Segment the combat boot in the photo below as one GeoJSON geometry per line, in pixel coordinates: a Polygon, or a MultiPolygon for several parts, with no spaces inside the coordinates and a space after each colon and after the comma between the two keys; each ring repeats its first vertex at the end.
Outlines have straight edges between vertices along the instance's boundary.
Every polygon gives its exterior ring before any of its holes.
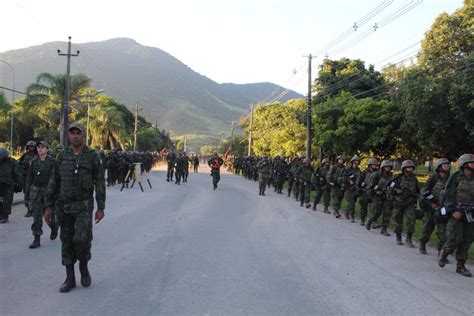
{"type": "Polygon", "coordinates": [[[458,260],[457,263],[456,273],[460,274],[467,277],[472,277],[472,273],[465,267],[465,262],[461,260],[458,260]]]}
{"type": "Polygon", "coordinates": [[[34,240],[31,245],[30,243],[29,249],[33,249],[37,248],[41,246],[40,243],[40,235],[34,235],[34,240]]]}
{"type": "Polygon", "coordinates": [[[0,217],[0,222],[1,224],[6,223],[9,221],[9,215],[4,215],[0,217]]]}
{"type": "Polygon", "coordinates": [[[265,196],[265,189],[262,189],[262,194],[260,195],[265,196]]]}
{"type": "Polygon", "coordinates": [[[387,227],[382,226],[381,232],[380,233],[385,236],[390,236],[390,235],[387,230],[387,227]]]}
{"type": "Polygon", "coordinates": [[[66,279],[60,288],[60,292],[65,293],[69,292],[70,290],[76,286],[76,283],[74,269],[74,265],[67,265],[66,267],[66,271],[67,275],[66,279]]]}
{"type": "Polygon", "coordinates": [[[79,268],[81,275],[81,282],[82,286],[87,287],[89,287],[91,284],[91,277],[88,268],[88,263],[87,261],[85,262],[80,262],[79,267],[79,268]]]}
{"type": "Polygon", "coordinates": [[[340,218],[341,216],[341,215],[338,210],[336,210],[334,211],[334,215],[336,218],[340,218]]]}
{"type": "Polygon", "coordinates": [[[300,202],[300,207],[303,207],[304,205],[303,201],[300,202]]]}
{"type": "Polygon", "coordinates": [[[375,222],[373,222],[372,225],[372,229],[377,229],[381,227],[380,225],[379,225],[375,222]]]}
{"type": "Polygon", "coordinates": [[[32,211],[28,210],[24,217],[32,217],[32,211]]]}
{"type": "Polygon", "coordinates": [[[366,218],[362,218],[361,216],[360,224],[361,226],[365,226],[365,222],[366,224],[365,219],[366,218]]]}
{"type": "Polygon", "coordinates": [[[408,233],[406,239],[406,243],[408,247],[413,248],[415,247],[412,241],[412,234],[410,233],[408,233]]]}
{"type": "Polygon", "coordinates": [[[365,226],[367,230],[371,230],[372,226],[372,221],[369,219],[366,224],[365,226]]]}
{"type": "Polygon", "coordinates": [[[306,207],[307,209],[311,207],[311,204],[310,203],[306,203],[306,207]]]}
{"type": "Polygon", "coordinates": [[[314,212],[315,210],[316,212],[317,206],[317,205],[318,204],[314,203],[312,208],[314,212]]]}
{"type": "Polygon", "coordinates": [[[351,221],[350,219],[351,223],[355,223],[355,219],[354,215],[351,215],[351,221]]]}
{"type": "Polygon", "coordinates": [[[427,254],[426,243],[427,242],[420,242],[419,246],[419,250],[420,254],[427,254]]]}
{"type": "Polygon", "coordinates": [[[448,255],[442,250],[441,251],[438,257],[438,264],[440,267],[444,267],[446,264],[446,260],[448,255]]]}
{"type": "MultiPolygon", "coordinates": [[[[450,263],[446,255],[446,258],[444,260],[445,264],[449,264],[450,263]]],[[[438,252],[438,261],[440,257],[441,255],[441,251],[443,250],[439,249],[438,252]]]]}
{"type": "Polygon", "coordinates": [[[397,245],[403,245],[401,233],[396,233],[396,241],[397,245]]]}
{"type": "Polygon", "coordinates": [[[328,207],[324,207],[324,213],[329,214],[330,214],[330,210],[329,212],[328,207]]]}
{"type": "Polygon", "coordinates": [[[51,226],[50,240],[55,240],[57,238],[58,234],[58,225],[57,223],[53,223],[51,226]]]}
{"type": "Polygon", "coordinates": [[[349,214],[345,214],[345,218],[346,220],[350,220],[350,218],[349,214]]]}

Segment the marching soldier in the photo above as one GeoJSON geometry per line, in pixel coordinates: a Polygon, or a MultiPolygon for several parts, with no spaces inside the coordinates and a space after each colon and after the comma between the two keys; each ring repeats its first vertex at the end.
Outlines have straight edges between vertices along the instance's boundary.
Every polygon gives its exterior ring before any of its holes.
{"type": "Polygon", "coordinates": [[[324,213],[329,213],[330,195],[330,189],[327,183],[326,179],[330,169],[330,163],[328,159],[323,159],[319,168],[317,168],[313,175],[312,180],[313,185],[315,189],[315,197],[313,206],[313,210],[316,211],[317,203],[318,205],[322,197],[323,199],[324,213]]]}
{"type": "Polygon", "coordinates": [[[60,237],[62,244],[62,263],[66,268],[66,279],[60,288],[60,292],[68,292],[76,286],[74,266],[78,260],[81,276],[81,284],[85,287],[91,286],[91,278],[88,268],[88,262],[91,258],[92,226],[94,203],[94,191],[97,204],[97,210],[95,214],[95,222],[99,223],[104,217],[106,191],[105,187],[104,170],[98,154],[84,145],[84,128],[78,124],[71,124],[68,135],[71,146],[59,155],[58,159],[46,190],[45,205],[45,220],[51,226],[53,215],[53,208],[56,204],[58,208],[58,221],[61,228],[60,237]]]}
{"type": "Polygon", "coordinates": [[[300,200],[300,204],[301,208],[305,203],[307,209],[311,207],[310,200],[310,194],[312,189],[312,185],[311,180],[313,172],[313,168],[311,166],[311,160],[308,158],[303,158],[301,169],[299,173],[299,180],[300,188],[299,186],[300,200]]]}
{"type": "Polygon", "coordinates": [[[172,151],[168,153],[167,158],[167,179],[166,181],[170,182],[170,180],[173,181],[173,177],[174,169],[176,162],[176,156],[174,152],[172,151]]]}
{"type": "Polygon", "coordinates": [[[347,220],[351,220],[351,222],[355,222],[355,207],[358,196],[357,187],[356,183],[359,176],[361,172],[359,166],[361,161],[359,157],[356,155],[351,158],[351,166],[346,170],[344,174],[345,178],[345,196],[348,202],[348,205],[345,212],[345,217],[347,220]]]}
{"type": "MultiPolygon", "coordinates": [[[[21,167],[22,181],[22,183],[25,183],[27,178],[29,168],[33,159],[37,156],[37,153],[36,142],[31,140],[32,141],[28,141],[25,147],[26,151],[20,158],[19,163],[21,167]]],[[[26,200],[25,201],[25,205],[27,208],[27,212],[24,217],[31,217],[33,213],[32,209],[26,200]]]]}
{"type": "Polygon", "coordinates": [[[263,159],[258,162],[257,166],[259,174],[259,195],[264,196],[265,196],[265,190],[269,180],[270,176],[271,168],[269,160],[267,156],[264,156],[263,159]]]}
{"type": "Polygon", "coordinates": [[[456,251],[456,255],[457,265],[456,272],[467,277],[472,277],[471,273],[465,266],[468,256],[469,249],[473,241],[474,235],[474,154],[464,154],[459,158],[458,163],[460,170],[451,175],[445,187],[445,195],[442,204],[441,214],[447,216],[448,220],[446,228],[447,240],[444,245],[438,261],[439,267],[444,267],[446,263],[446,257],[456,251]]]}
{"type": "Polygon", "coordinates": [[[21,192],[23,184],[23,179],[17,162],[13,158],[9,157],[9,153],[7,149],[0,147],[0,223],[7,223],[9,219],[9,215],[11,214],[11,209],[13,201],[13,197],[14,193],[21,192]]]}
{"type": "Polygon", "coordinates": [[[343,185],[344,179],[343,177],[345,168],[344,165],[344,156],[340,155],[336,157],[336,163],[331,169],[327,175],[326,179],[331,188],[331,196],[334,208],[334,217],[339,218],[342,216],[339,212],[344,194],[344,190],[343,185]]]}
{"type": "Polygon", "coordinates": [[[375,223],[382,214],[382,228],[380,233],[385,236],[390,236],[387,230],[389,226],[392,213],[392,209],[393,205],[388,193],[388,185],[392,178],[392,163],[388,160],[383,160],[381,164],[381,169],[375,172],[369,177],[368,190],[372,201],[371,214],[366,224],[366,229],[370,230],[374,221],[375,223]]]}
{"type": "MultiPolygon", "coordinates": [[[[33,223],[31,228],[34,238],[34,240],[28,248],[33,249],[40,247],[40,239],[43,232],[42,228],[43,224],[44,206],[44,200],[47,186],[55,165],[55,160],[50,156],[48,154],[49,144],[45,141],[39,141],[37,145],[38,156],[32,160],[28,173],[25,185],[25,199],[31,207],[33,211],[33,223]]],[[[58,233],[58,226],[54,214],[49,225],[51,229],[50,238],[52,240],[56,240],[58,233]]]]}
{"type": "Polygon", "coordinates": [[[366,219],[370,202],[370,193],[368,190],[368,183],[371,175],[377,171],[379,167],[379,162],[374,158],[370,158],[368,161],[368,168],[362,171],[358,180],[358,187],[360,191],[361,195],[360,204],[361,207],[360,212],[361,220],[360,225],[365,226],[366,219]]]}
{"type": "Polygon", "coordinates": [[[217,185],[220,180],[220,168],[223,164],[224,163],[223,159],[218,156],[217,151],[213,156],[208,162],[208,164],[211,169],[211,174],[213,182],[213,189],[215,190],[217,189],[217,185]]]}

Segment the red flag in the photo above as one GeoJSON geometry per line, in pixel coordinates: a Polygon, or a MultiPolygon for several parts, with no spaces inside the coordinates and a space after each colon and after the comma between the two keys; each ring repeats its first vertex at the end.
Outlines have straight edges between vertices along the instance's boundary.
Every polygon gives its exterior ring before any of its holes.
{"type": "Polygon", "coordinates": [[[228,147],[228,148],[225,153],[224,158],[226,159],[228,154],[230,153],[232,149],[230,148],[232,147],[228,147]]]}

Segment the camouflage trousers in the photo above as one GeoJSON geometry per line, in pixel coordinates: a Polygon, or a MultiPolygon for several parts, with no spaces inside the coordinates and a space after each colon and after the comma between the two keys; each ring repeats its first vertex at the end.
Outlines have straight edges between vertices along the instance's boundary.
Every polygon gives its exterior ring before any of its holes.
{"type": "Polygon", "coordinates": [[[385,199],[378,198],[374,198],[371,204],[371,216],[369,217],[369,221],[372,222],[376,222],[381,215],[382,215],[382,227],[388,228],[387,227],[389,226],[392,213],[393,204],[392,201],[385,199]]]}
{"type": "Polygon", "coordinates": [[[171,165],[173,164],[168,164],[167,171],[167,179],[172,180],[173,178],[174,170],[174,166],[171,165]]]}
{"type": "Polygon", "coordinates": [[[437,249],[440,250],[442,249],[447,239],[446,230],[447,220],[434,215],[437,210],[434,210],[425,206],[423,208],[423,221],[422,232],[419,239],[420,243],[427,243],[435,230],[438,241],[437,249]]]}
{"type": "Polygon", "coordinates": [[[259,186],[260,192],[264,192],[268,184],[270,179],[269,175],[267,175],[259,174],[259,186]]]}
{"type": "Polygon", "coordinates": [[[330,204],[330,190],[326,187],[321,188],[321,187],[317,186],[316,189],[314,201],[314,206],[320,203],[322,197],[323,199],[323,204],[325,208],[328,208],[330,204]]]}
{"type": "Polygon", "coordinates": [[[446,227],[447,240],[443,248],[443,252],[448,255],[456,251],[456,260],[464,262],[468,260],[468,255],[469,249],[474,239],[474,223],[468,223],[464,219],[460,221],[455,220],[452,216],[448,219],[446,227]]]}
{"type": "Polygon", "coordinates": [[[9,188],[5,188],[7,189],[4,189],[3,196],[2,195],[3,202],[1,202],[0,209],[0,217],[7,216],[11,214],[11,210],[13,201],[13,193],[14,195],[13,189],[9,188]]]}
{"type": "Polygon", "coordinates": [[[81,262],[88,262],[91,258],[91,245],[93,237],[92,230],[92,218],[94,202],[91,197],[89,200],[65,204],[59,203],[60,207],[58,211],[58,219],[61,230],[60,231],[60,237],[62,244],[62,264],[66,266],[75,264],[78,259],[81,262]]]}
{"type": "Polygon", "coordinates": [[[415,204],[402,204],[394,203],[394,213],[393,217],[395,225],[395,232],[397,235],[403,233],[403,219],[406,214],[406,228],[408,234],[413,234],[415,231],[415,204]]]}
{"type": "Polygon", "coordinates": [[[291,175],[289,175],[288,178],[288,195],[289,197],[291,193],[293,188],[294,181],[294,177],[291,175]]]}
{"type": "Polygon", "coordinates": [[[348,202],[348,205],[345,211],[345,216],[348,217],[354,218],[355,214],[355,208],[358,197],[358,194],[355,188],[348,188],[345,192],[345,197],[348,202]]]}
{"type": "Polygon", "coordinates": [[[220,180],[220,172],[218,169],[217,171],[213,170],[212,169],[211,174],[213,182],[213,186],[216,187],[217,187],[217,185],[220,180]]]}
{"type": "Polygon", "coordinates": [[[295,179],[297,180],[294,180],[293,185],[293,195],[297,201],[299,201],[300,191],[300,185],[299,180],[295,179]]]}
{"type": "Polygon", "coordinates": [[[360,202],[360,216],[362,220],[365,220],[367,216],[370,202],[370,198],[366,193],[362,193],[361,195],[360,202]]]}
{"type": "MultiPolygon", "coordinates": [[[[43,229],[42,231],[43,224],[44,208],[43,199],[39,199],[41,200],[36,200],[29,203],[33,211],[32,218],[33,216],[33,222],[31,226],[32,234],[35,235],[40,235],[40,237],[43,233],[43,229]]],[[[56,221],[56,217],[53,212],[53,214],[51,224],[47,225],[52,229],[57,225],[56,221]]]]}
{"type": "Polygon", "coordinates": [[[310,201],[310,195],[312,187],[311,183],[303,182],[305,181],[300,181],[299,189],[300,195],[299,201],[302,203],[308,204],[310,201]]]}
{"type": "Polygon", "coordinates": [[[335,211],[339,211],[341,207],[341,205],[344,195],[344,191],[342,190],[338,187],[333,187],[335,188],[331,188],[331,198],[333,205],[333,207],[335,211]]]}

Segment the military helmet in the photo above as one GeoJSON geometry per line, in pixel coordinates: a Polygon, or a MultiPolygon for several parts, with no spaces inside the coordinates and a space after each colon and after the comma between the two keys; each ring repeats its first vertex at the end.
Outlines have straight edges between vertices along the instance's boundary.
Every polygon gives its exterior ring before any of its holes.
{"type": "Polygon", "coordinates": [[[414,168],[415,166],[412,160],[404,160],[402,163],[402,171],[405,168],[409,167],[413,167],[414,168]]]}
{"type": "Polygon", "coordinates": [[[393,167],[391,161],[387,160],[383,160],[381,163],[381,168],[387,167],[391,167],[391,168],[393,167]]]}
{"type": "Polygon", "coordinates": [[[351,162],[358,161],[360,162],[361,160],[359,156],[355,155],[354,155],[351,160],[351,162]]]}
{"type": "Polygon", "coordinates": [[[461,168],[465,165],[464,164],[471,162],[474,162],[474,154],[463,154],[463,155],[459,157],[458,162],[459,167],[461,168]]]}
{"type": "Polygon", "coordinates": [[[368,161],[368,165],[379,165],[379,164],[378,160],[374,158],[370,158],[368,161]]]}
{"type": "Polygon", "coordinates": [[[27,147],[31,146],[36,147],[36,142],[31,140],[32,141],[29,141],[27,142],[25,147],[27,147]]]}
{"type": "Polygon", "coordinates": [[[284,161],[285,159],[286,161],[286,157],[283,155],[279,158],[284,161]]]}
{"type": "Polygon", "coordinates": [[[308,158],[304,158],[303,161],[304,164],[310,164],[311,162],[312,161],[308,158]]]}
{"type": "Polygon", "coordinates": [[[9,156],[9,153],[7,149],[5,148],[0,147],[0,159],[3,158],[5,158],[9,156]]]}
{"type": "Polygon", "coordinates": [[[336,157],[336,161],[340,159],[345,160],[343,155],[339,155],[336,157]]]}
{"type": "Polygon", "coordinates": [[[434,164],[434,169],[436,172],[438,168],[443,164],[450,164],[450,161],[446,158],[439,158],[441,159],[437,159],[434,164]]]}
{"type": "Polygon", "coordinates": [[[321,165],[324,165],[325,163],[329,163],[329,160],[326,158],[321,161],[321,165]]]}

